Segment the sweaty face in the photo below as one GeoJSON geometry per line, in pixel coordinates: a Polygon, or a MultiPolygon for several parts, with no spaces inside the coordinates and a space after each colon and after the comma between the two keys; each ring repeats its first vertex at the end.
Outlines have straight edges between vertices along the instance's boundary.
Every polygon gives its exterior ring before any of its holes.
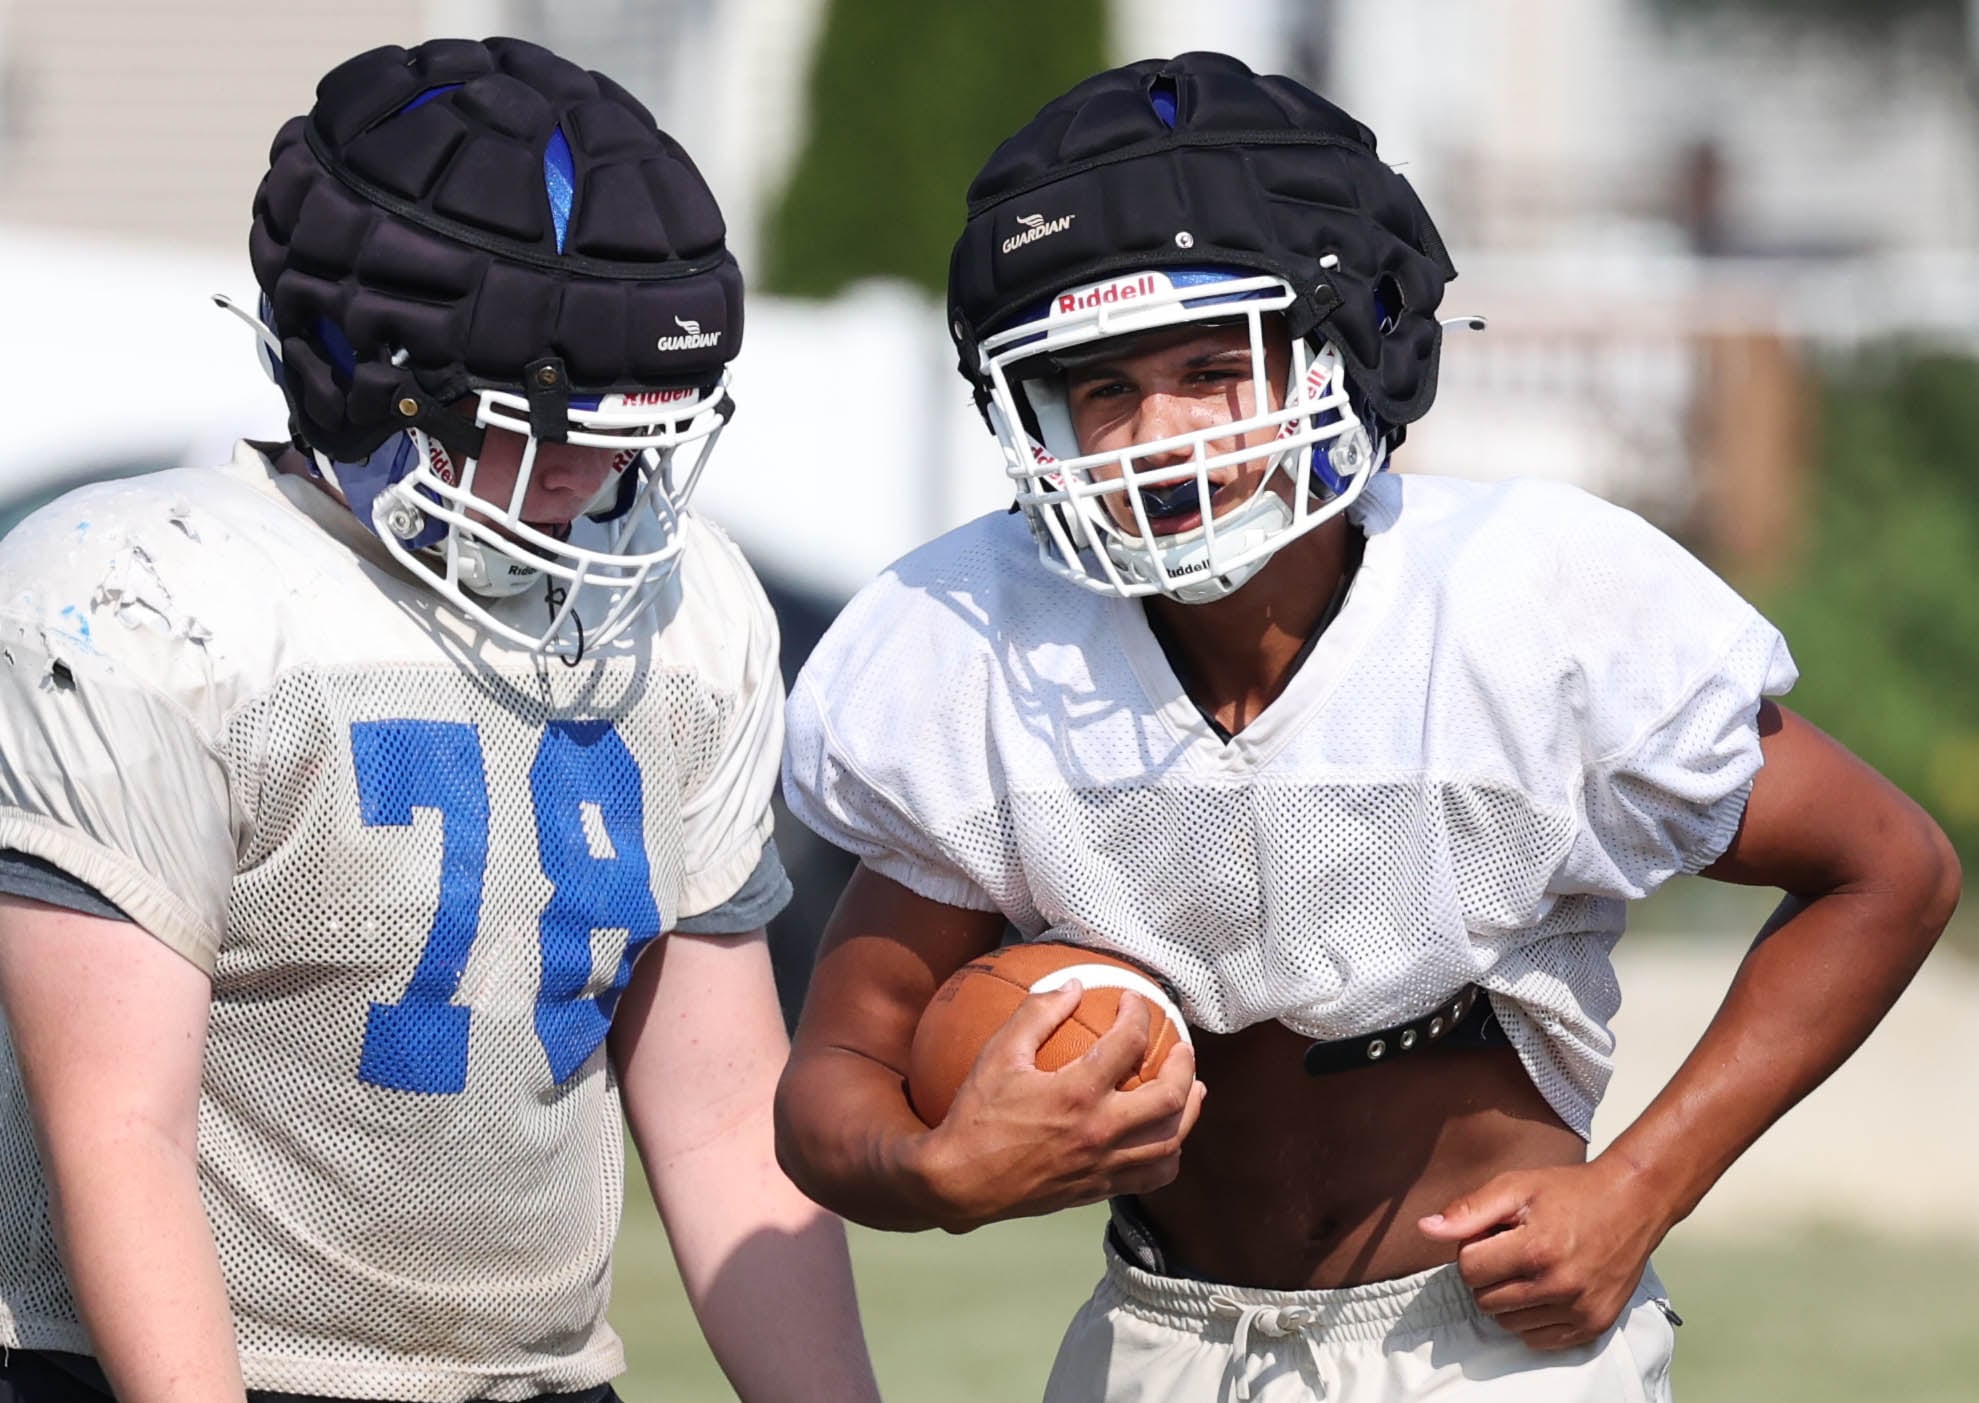
{"type": "MultiPolygon", "coordinates": [[[[1174,328],[1103,345],[1065,371],[1065,394],[1080,454],[1114,452],[1239,421],[1282,406],[1290,359],[1289,341],[1281,323],[1274,317],[1265,323],[1265,405],[1259,406],[1249,330],[1245,325],[1174,328]]],[[[1182,474],[1173,482],[1139,488],[1153,529],[1166,536],[1202,525],[1202,503],[1192,475],[1182,474]]],[[[1219,517],[1250,500],[1270,466],[1270,454],[1211,468],[1209,479],[1213,514],[1219,517]]],[[[1268,448],[1279,432],[1272,426],[1208,440],[1203,454],[1210,457],[1249,448],[1268,448]]],[[[1133,460],[1138,474],[1190,465],[1196,457],[1191,447],[1180,446],[1133,460]]],[[[1128,531],[1138,531],[1126,493],[1111,493],[1102,499],[1113,520],[1128,531]]],[[[1093,468],[1094,480],[1118,479],[1122,470],[1117,462],[1093,468]]],[[[1273,490],[1291,490],[1280,481],[1273,490]]]]}

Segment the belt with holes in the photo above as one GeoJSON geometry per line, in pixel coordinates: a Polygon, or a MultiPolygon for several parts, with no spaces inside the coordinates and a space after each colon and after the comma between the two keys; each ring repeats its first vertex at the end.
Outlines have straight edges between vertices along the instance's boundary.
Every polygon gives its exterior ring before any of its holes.
{"type": "Polygon", "coordinates": [[[1319,1076],[1386,1063],[1442,1041],[1461,1030],[1471,1035],[1461,1041],[1470,1046],[1485,1041],[1502,1041],[1502,1032],[1494,1037],[1479,1036],[1492,1018],[1491,1002],[1474,983],[1415,1020],[1350,1038],[1309,1044],[1302,1061],[1307,1074],[1319,1076]]]}

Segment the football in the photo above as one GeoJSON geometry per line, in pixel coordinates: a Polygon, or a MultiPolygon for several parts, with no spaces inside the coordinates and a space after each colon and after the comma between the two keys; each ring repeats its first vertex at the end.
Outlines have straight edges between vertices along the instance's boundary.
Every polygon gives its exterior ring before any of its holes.
{"type": "Polygon", "coordinates": [[[938,990],[919,1021],[910,1054],[908,1090],[915,1111],[929,1126],[940,1125],[987,1039],[1005,1023],[1027,996],[1055,989],[1076,978],[1085,991],[1074,1013],[1040,1046],[1036,1061],[1040,1070],[1056,1070],[1085,1053],[1116,1020],[1122,991],[1131,991],[1148,1002],[1151,1024],[1149,1042],[1140,1066],[1119,1085],[1129,1091],[1157,1073],[1172,1046],[1189,1040],[1188,1029],[1172,998],[1154,979],[1131,963],[1103,953],[1059,942],[1031,942],[1002,947],[959,968],[938,990]]]}

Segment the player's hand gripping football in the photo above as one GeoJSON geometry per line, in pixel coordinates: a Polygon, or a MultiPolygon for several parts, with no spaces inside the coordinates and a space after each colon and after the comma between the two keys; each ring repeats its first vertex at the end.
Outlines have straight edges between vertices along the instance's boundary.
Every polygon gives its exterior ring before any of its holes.
{"type": "Polygon", "coordinates": [[[1671,1226],[1630,1165],[1604,1156],[1586,1164],[1516,1171],[1502,1174],[1418,1223],[1431,1239],[1461,1243],[1456,1265],[1481,1310],[1536,1350],[1564,1349],[1591,1341],[1615,1323],[1635,1291],[1650,1255],[1671,1226]]]}
{"type": "Polygon", "coordinates": [[[1075,981],[1051,992],[1029,996],[984,1046],[941,1126],[930,1132],[926,1148],[930,1175],[956,1216],[943,1226],[957,1232],[1003,1218],[1042,1214],[1115,1196],[1152,1191],[1172,1181],[1179,1170],[1181,1147],[1199,1116],[1206,1089],[1194,1078],[1194,1051],[1184,1043],[1171,1049],[1154,1078],[1127,1092],[1117,1086],[1141,1065],[1151,1027],[1148,1004],[1130,993],[1122,996],[1117,1020],[1086,1053],[1052,1072],[1037,1067],[1038,1049],[1078,1006],[1083,990],[1075,981]]]}

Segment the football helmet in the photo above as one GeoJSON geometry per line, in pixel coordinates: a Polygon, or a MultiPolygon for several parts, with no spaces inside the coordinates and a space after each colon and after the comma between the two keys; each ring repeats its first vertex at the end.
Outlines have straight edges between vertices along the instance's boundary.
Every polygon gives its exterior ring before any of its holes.
{"type": "Polygon", "coordinates": [[[381,48],[352,59],[322,79],[313,111],[283,126],[255,202],[250,252],[258,281],[262,358],[288,399],[294,442],[394,558],[489,631],[531,650],[608,644],[656,600],[681,551],[680,515],[733,408],[727,370],[742,336],[741,283],[714,199],[683,150],[618,86],[527,42],[494,38],[381,48]],[[523,508],[547,443],[608,452],[611,471],[575,522],[530,522],[523,508]],[[522,445],[513,485],[477,492],[491,429],[519,435],[522,445]],[[497,602],[541,584],[546,606],[540,629],[497,602]]]}
{"type": "Polygon", "coordinates": [[[1369,129],[1290,78],[1257,74],[1227,55],[1197,53],[1135,63],[1093,77],[1049,104],[992,155],[969,189],[969,215],[950,261],[948,310],[961,368],[999,442],[1047,567],[1089,587],[1134,597],[1159,592],[1193,603],[1222,597],[1250,579],[1274,551],[1347,508],[1434,398],[1442,331],[1435,313],[1454,268],[1430,219],[1406,181],[1380,160],[1369,129]],[[1084,346],[1194,325],[1240,325],[1247,331],[1252,374],[1243,418],[1121,451],[1081,454],[1064,409],[1062,366],[1084,346]],[[1267,462],[1257,491],[1181,532],[1158,532],[1155,519],[1208,500],[1212,476],[1261,457],[1267,462]],[[1282,338],[1290,365],[1281,383],[1266,383],[1272,338],[1282,338]],[[1217,448],[1218,442],[1269,432],[1264,447],[1217,448]]]}
{"type": "Polygon", "coordinates": [[[1235,270],[1174,268],[1132,271],[1061,293],[1025,319],[982,340],[982,372],[990,385],[989,418],[1047,567],[1081,585],[1131,598],[1160,592],[1190,604],[1221,598],[1245,584],[1275,551],[1346,508],[1386,460],[1386,439],[1356,405],[1337,350],[1323,339],[1289,340],[1282,319],[1295,296],[1283,278],[1235,270]],[[1107,345],[1181,328],[1232,326],[1242,329],[1249,349],[1250,382],[1236,394],[1241,407],[1235,418],[1116,450],[1084,453],[1074,434],[1066,383],[1067,368],[1107,345]],[[1208,512],[1216,476],[1225,479],[1254,461],[1264,468],[1246,499],[1208,512]],[[1187,513],[1200,523],[1178,532],[1163,531],[1157,521],[1187,513]],[[1273,337],[1288,365],[1275,384],[1268,368],[1273,337]]]}

